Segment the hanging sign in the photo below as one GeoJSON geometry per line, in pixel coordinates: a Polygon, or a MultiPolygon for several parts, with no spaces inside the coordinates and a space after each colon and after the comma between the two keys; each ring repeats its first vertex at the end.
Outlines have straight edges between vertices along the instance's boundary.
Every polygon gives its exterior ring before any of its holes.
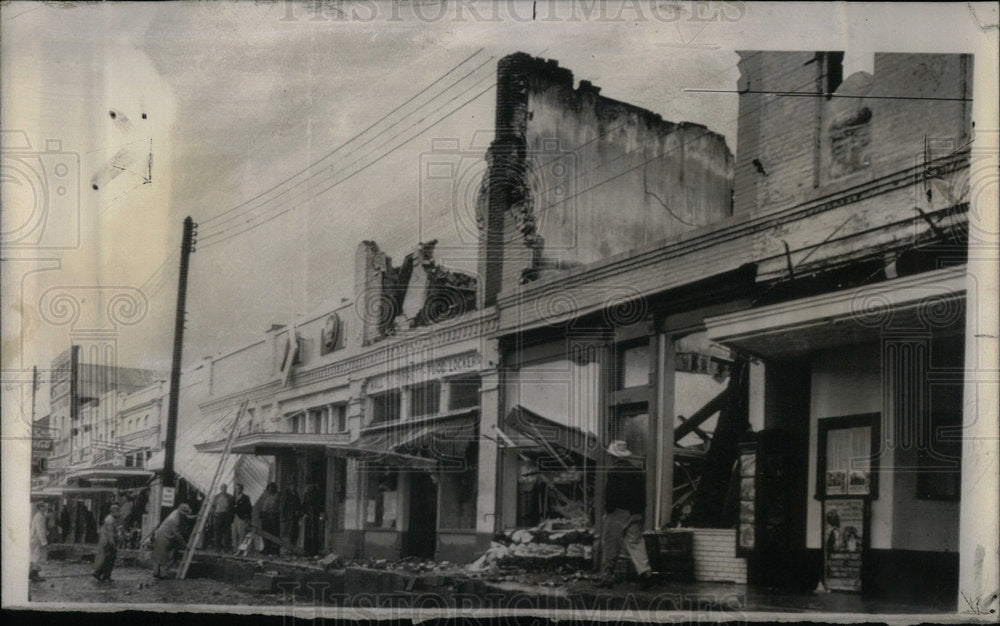
{"type": "Polygon", "coordinates": [[[161,506],[171,508],[174,506],[175,500],[175,488],[171,487],[162,487],[161,506]]]}

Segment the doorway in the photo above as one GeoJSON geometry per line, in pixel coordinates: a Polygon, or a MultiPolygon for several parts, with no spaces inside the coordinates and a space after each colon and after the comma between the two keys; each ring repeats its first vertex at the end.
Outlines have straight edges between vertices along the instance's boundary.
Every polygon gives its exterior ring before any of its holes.
{"type": "Polygon", "coordinates": [[[429,472],[416,471],[409,474],[410,494],[408,512],[409,523],[406,543],[403,557],[411,556],[433,560],[436,550],[437,502],[437,486],[429,472]]]}

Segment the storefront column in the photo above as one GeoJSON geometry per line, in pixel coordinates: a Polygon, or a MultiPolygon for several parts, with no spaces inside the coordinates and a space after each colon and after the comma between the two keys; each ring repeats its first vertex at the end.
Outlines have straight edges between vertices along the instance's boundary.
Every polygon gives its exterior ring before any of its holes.
{"type": "Polygon", "coordinates": [[[997,521],[1000,517],[1000,493],[997,482],[1000,459],[1000,421],[998,417],[996,320],[997,316],[996,289],[987,287],[996,276],[996,256],[976,260],[970,253],[966,311],[965,374],[963,415],[959,551],[959,594],[957,606],[959,612],[983,614],[999,610],[997,592],[1000,587],[1000,543],[997,530],[997,521]]]}
{"type": "Polygon", "coordinates": [[[495,368],[481,372],[480,401],[480,415],[477,476],[477,495],[475,528],[478,542],[483,541],[486,545],[478,547],[486,548],[494,531],[499,528],[497,520],[498,506],[497,492],[499,484],[498,477],[498,452],[496,440],[500,411],[500,372],[495,368]]]}
{"type": "Polygon", "coordinates": [[[647,497],[647,530],[662,528],[670,524],[673,503],[674,438],[675,374],[675,343],[667,333],[659,333],[653,336],[653,347],[652,354],[655,359],[655,401],[651,411],[650,427],[652,431],[650,439],[655,451],[655,462],[651,479],[651,488],[647,488],[647,495],[652,494],[653,498],[647,497]]]}
{"type": "MultiPolygon", "coordinates": [[[[344,490],[344,516],[343,525],[349,556],[358,557],[363,553],[363,522],[362,518],[363,514],[361,480],[361,463],[355,459],[347,459],[346,464],[346,472],[344,490]]],[[[350,385],[350,394],[347,410],[347,424],[352,440],[358,439],[364,421],[366,397],[363,392],[363,380],[351,380],[350,385]]]]}

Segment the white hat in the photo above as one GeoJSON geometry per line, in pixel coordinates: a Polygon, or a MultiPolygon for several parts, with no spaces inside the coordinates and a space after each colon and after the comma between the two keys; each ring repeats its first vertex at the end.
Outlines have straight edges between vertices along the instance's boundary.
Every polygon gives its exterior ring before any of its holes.
{"type": "Polygon", "coordinates": [[[613,440],[607,449],[607,452],[613,456],[621,458],[627,458],[633,456],[632,452],[627,448],[627,443],[623,440],[613,440]]]}

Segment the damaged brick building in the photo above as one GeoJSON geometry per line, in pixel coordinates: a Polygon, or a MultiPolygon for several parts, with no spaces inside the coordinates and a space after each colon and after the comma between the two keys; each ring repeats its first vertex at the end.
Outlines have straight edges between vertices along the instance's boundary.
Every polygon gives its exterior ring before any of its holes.
{"type": "MultiPolygon", "coordinates": [[[[434,260],[434,243],[420,244],[397,266],[371,241],[357,247],[354,293],[287,326],[276,326],[259,342],[205,362],[209,389],[187,420],[215,420],[244,400],[250,411],[232,451],[267,458],[279,488],[317,486],[323,491],[321,552],[392,559],[414,556],[470,563],[499,537],[530,544],[530,528],[574,533],[570,545],[552,544],[538,553],[586,559],[585,532],[601,522],[608,443],[618,440],[643,459],[646,479],[645,528],[655,567],[666,567],[655,547],[677,535],[689,538],[690,578],[794,589],[829,588],[906,601],[955,599],[976,545],[997,543],[959,529],[975,511],[962,473],[970,458],[956,434],[971,421],[962,411],[966,333],[971,57],[960,55],[876,54],[873,73],[843,74],[843,54],[834,52],[740,52],[739,121],[735,158],[721,135],[697,124],[668,122],[654,113],[606,97],[557,63],[516,53],[498,64],[495,130],[475,208],[478,225],[478,277],[448,269],[434,260]]],[[[221,433],[197,447],[204,456],[222,449],[221,433]]]]}

